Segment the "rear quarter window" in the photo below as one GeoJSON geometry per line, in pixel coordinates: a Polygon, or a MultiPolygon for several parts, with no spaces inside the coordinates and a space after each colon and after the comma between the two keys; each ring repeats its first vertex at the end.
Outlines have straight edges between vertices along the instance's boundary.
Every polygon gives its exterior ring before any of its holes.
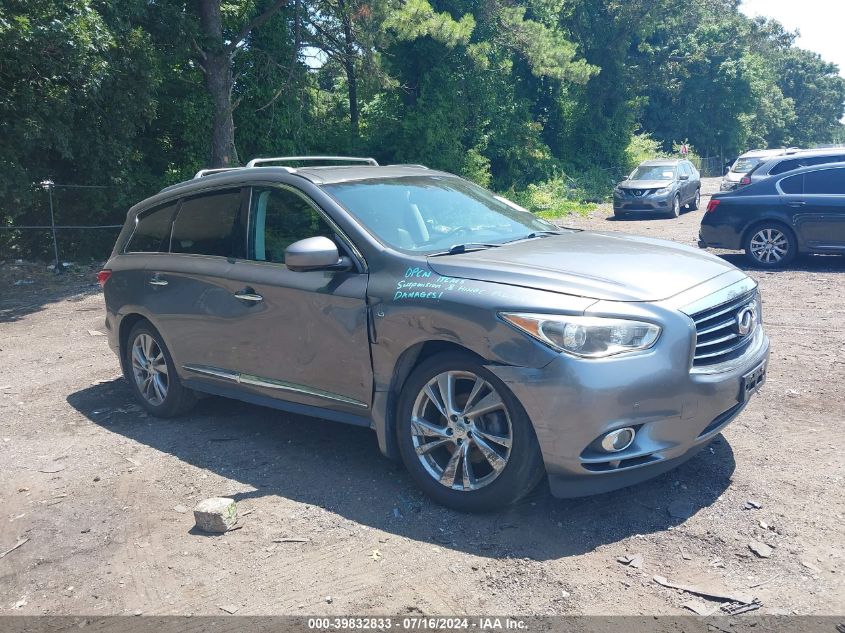
{"type": "Polygon", "coordinates": [[[785,160],[779,163],[772,168],[768,174],[773,175],[784,173],[798,168],[802,165],[798,159],[791,159],[789,160],[785,160]]]}
{"type": "Polygon", "coordinates": [[[167,252],[173,217],[177,204],[174,202],[142,212],[136,217],[136,225],[124,251],[128,253],[147,252],[167,252]]]}

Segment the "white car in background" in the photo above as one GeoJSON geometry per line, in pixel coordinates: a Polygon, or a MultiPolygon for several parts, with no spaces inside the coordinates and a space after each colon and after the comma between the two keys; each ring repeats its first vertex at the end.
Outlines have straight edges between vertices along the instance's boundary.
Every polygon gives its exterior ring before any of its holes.
{"type": "Polygon", "coordinates": [[[745,153],[738,157],[728,172],[723,179],[720,186],[720,191],[731,191],[739,187],[742,176],[744,176],[762,162],[771,158],[788,153],[791,151],[780,147],[779,149],[754,150],[745,153]]]}

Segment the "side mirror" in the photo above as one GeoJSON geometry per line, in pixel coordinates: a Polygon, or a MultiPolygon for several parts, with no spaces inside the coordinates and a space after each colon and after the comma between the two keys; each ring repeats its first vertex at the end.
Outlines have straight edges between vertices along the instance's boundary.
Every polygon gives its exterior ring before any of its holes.
{"type": "Polygon", "coordinates": [[[685,174],[681,174],[680,176],[679,174],[679,180],[684,181],[689,180],[689,175],[685,174]]]}
{"type": "Polygon", "coordinates": [[[337,247],[333,241],[323,236],[317,236],[297,241],[285,248],[285,264],[292,271],[301,272],[313,270],[348,270],[351,266],[351,262],[348,257],[340,257],[337,247]]]}

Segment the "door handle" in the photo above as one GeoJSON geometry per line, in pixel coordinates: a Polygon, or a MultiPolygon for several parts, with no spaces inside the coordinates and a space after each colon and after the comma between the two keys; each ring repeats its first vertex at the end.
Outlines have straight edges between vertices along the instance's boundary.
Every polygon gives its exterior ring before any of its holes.
{"type": "Polygon", "coordinates": [[[256,303],[263,300],[263,296],[252,291],[253,290],[248,288],[241,291],[234,293],[235,297],[240,300],[256,303]]]}
{"type": "Polygon", "coordinates": [[[167,286],[169,281],[162,279],[157,275],[153,276],[148,282],[150,285],[157,286],[167,286]]]}
{"type": "Polygon", "coordinates": [[[806,203],[803,201],[790,201],[792,202],[788,202],[788,206],[793,207],[800,207],[805,206],[806,203]]]}

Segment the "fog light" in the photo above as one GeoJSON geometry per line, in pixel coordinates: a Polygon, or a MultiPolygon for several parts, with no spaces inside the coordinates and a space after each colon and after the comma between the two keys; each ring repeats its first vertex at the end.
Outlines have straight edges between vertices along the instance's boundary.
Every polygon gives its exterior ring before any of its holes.
{"type": "Polygon", "coordinates": [[[628,427],[608,432],[601,440],[601,448],[607,452],[617,452],[625,450],[633,443],[635,436],[635,429],[628,427]]]}

